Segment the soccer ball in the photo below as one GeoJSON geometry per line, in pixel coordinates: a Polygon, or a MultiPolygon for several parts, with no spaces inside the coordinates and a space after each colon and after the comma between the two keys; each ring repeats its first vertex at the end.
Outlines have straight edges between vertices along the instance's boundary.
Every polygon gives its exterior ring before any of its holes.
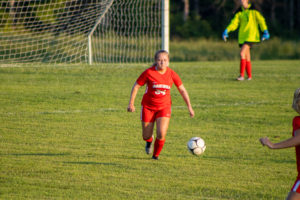
{"type": "Polygon", "coordinates": [[[205,152],[206,146],[204,140],[200,137],[194,137],[192,138],[188,141],[187,146],[188,150],[194,155],[200,155],[205,152]]]}

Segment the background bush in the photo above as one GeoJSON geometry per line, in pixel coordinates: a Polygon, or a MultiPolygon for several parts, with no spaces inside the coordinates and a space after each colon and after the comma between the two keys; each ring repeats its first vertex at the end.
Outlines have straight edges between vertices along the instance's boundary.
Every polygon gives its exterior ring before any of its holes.
{"type": "MultiPolygon", "coordinates": [[[[174,39],[170,44],[170,49],[171,59],[174,61],[207,61],[230,60],[237,60],[240,58],[239,53],[239,48],[238,43],[235,39],[231,39],[226,43],[217,39],[192,39],[186,40],[174,39]]],[[[286,41],[276,37],[265,42],[254,45],[251,51],[251,60],[266,60],[289,59],[300,59],[300,42],[292,41],[286,41]]]]}
{"type": "MultiPolygon", "coordinates": [[[[236,10],[240,8],[240,0],[224,1],[226,0],[172,0],[170,8],[171,8],[170,16],[171,22],[171,37],[184,39],[191,38],[195,38],[208,37],[221,39],[221,34],[235,14],[236,10]],[[188,10],[188,12],[184,12],[184,10],[188,10]],[[187,8],[186,5],[190,5],[187,8]]],[[[277,37],[290,40],[300,40],[300,11],[300,0],[250,0],[253,5],[260,11],[265,18],[271,37],[277,37]]]]}

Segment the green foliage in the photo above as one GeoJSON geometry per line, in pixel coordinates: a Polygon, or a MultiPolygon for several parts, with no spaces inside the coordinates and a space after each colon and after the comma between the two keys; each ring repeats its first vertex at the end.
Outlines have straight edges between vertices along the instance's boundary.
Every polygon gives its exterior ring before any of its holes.
{"type": "Polygon", "coordinates": [[[0,37],[0,63],[2,60],[2,63],[9,62],[12,60],[17,61],[21,63],[32,62],[32,60],[43,62],[49,62],[51,59],[56,60],[60,60],[60,62],[80,62],[81,60],[85,60],[85,58],[79,56],[85,54],[86,50],[77,48],[81,41],[85,41],[86,36],[82,35],[75,35],[71,37],[68,37],[68,43],[64,42],[66,37],[65,33],[58,36],[51,34],[44,33],[42,38],[42,34],[37,35],[29,31],[26,36],[14,35],[6,35],[6,38],[2,41],[0,37]],[[12,45],[11,41],[15,41],[12,45]],[[75,40],[77,42],[71,42],[75,40]]]}
{"type": "Polygon", "coordinates": [[[61,0],[55,0],[57,1],[52,1],[52,2],[50,5],[49,3],[42,5],[34,4],[33,6],[36,11],[35,14],[39,19],[42,23],[51,25],[56,23],[58,16],[61,13],[59,12],[63,12],[64,6],[63,1],[61,0]]]}
{"type": "MultiPolygon", "coordinates": [[[[92,1],[45,0],[47,1],[15,1],[16,10],[14,16],[10,15],[10,4],[7,2],[2,4],[0,11],[0,28],[4,32],[9,32],[15,29],[19,31],[29,31],[35,34],[51,33],[55,35],[64,34],[72,35],[75,31],[86,35],[94,24],[93,19],[97,19],[100,13],[96,11],[96,7],[91,6],[92,1]],[[86,28],[80,27],[79,22],[86,25],[86,28]],[[93,15],[86,15],[87,12],[94,13],[93,15]],[[54,33],[53,29],[48,27],[57,27],[54,33]]],[[[175,0],[171,2],[171,9],[170,14],[171,28],[170,33],[172,38],[178,38],[182,39],[193,38],[209,38],[213,39],[220,38],[221,33],[228,24],[233,16],[234,12],[238,7],[237,1],[216,1],[206,0],[190,1],[190,14],[186,21],[183,20],[183,4],[182,0],[175,0]]],[[[277,4],[274,3],[272,9],[270,9],[270,3],[266,1],[259,1],[258,6],[265,17],[270,30],[271,38],[276,37],[290,39],[299,40],[300,28],[299,12],[295,12],[299,6],[300,2],[296,1],[292,5],[287,5],[288,1],[280,0],[277,4]],[[289,9],[293,9],[295,15],[290,15],[289,9]]],[[[125,20],[125,15],[116,22],[121,24],[130,23],[124,28],[126,36],[130,36],[131,29],[142,24],[154,23],[158,25],[159,21],[152,21],[147,17],[142,17],[148,15],[146,10],[136,7],[139,3],[135,5],[131,5],[129,10],[118,9],[118,14],[130,12],[132,16],[139,12],[135,20],[131,21],[125,20]]],[[[149,15],[158,15],[157,9],[153,7],[154,12],[149,15]]],[[[118,27],[114,29],[118,32],[118,27]]]]}
{"type": "MultiPolygon", "coordinates": [[[[84,24],[92,23],[86,18],[81,16],[84,11],[91,9],[96,9],[94,7],[90,8],[87,1],[83,3],[80,1],[56,0],[48,0],[44,1],[14,1],[14,8],[18,9],[11,9],[9,3],[4,3],[0,9],[0,19],[1,21],[0,28],[4,28],[3,32],[8,32],[8,30],[16,29],[20,32],[25,31],[29,31],[34,34],[38,33],[41,34],[48,33],[52,33],[54,30],[48,27],[56,25],[56,34],[62,32],[70,34],[70,29],[75,29],[83,33],[87,31],[78,25],[78,18],[80,18],[80,22],[84,24]],[[10,12],[13,10],[14,15],[10,15],[10,12]]],[[[97,13],[94,16],[95,20],[97,17],[97,13]]]]}
{"type": "Polygon", "coordinates": [[[263,136],[268,136],[275,142],[291,137],[291,120],[296,113],[291,109],[292,96],[295,89],[299,87],[300,73],[300,61],[277,61],[253,61],[253,81],[238,82],[233,79],[238,75],[238,62],[211,62],[171,63],[171,67],[180,75],[189,93],[196,114],[195,118],[190,119],[184,102],[176,89],[172,88],[172,98],[173,102],[172,117],[165,146],[158,161],[154,161],[144,153],[144,142],[141,136],[141,127],[139,119],[140,103],[144,87],[139,91],[135,104],[137,109],[136,113],[126,113],[131,88],[138,75],[150,65],[129,64],[125,65],[57,65],[53,66],[37,64],[32,66],[12,65],[1,65],[0,72],[0,199],[176,199],[193,199],[238,200],[242,199],[261,200],[284,199],[296,177],[295,155],[293,148],[282,150],[272,151],[260,145],[258,139],[263,136]],[[200,157],[193,156],[186,150],[186,143],[190,137],[199,135],[205,139],[207,146],[206,152],[200,157]]]}
{"type": "MultiPolygon", "coordinates": [[[[228,42],[224,42],[220,40],[206,39],[201,39],[181,40],[175,39],[171,41],[170,46],[170,51],[171,55],[173,61],[209,61],[232,60],[238,60],[240,57],[239,53],[240,49],[236,40],[231,37],[228,42]]],[[[271,38],[270,40],[254,45],[251,51],[251,60],[287,59],[300,59],[300,42],[294,41],[285,41],[278,38],[271,38]]]]}
{"type": "MultiPolygon", "coordinates": [[[[175,21],[171,27],[171,37],[180,37],[181,39],[194,37],[195,33],[199,37],[207,37],[208,34],[212,38],[219,38],[221,34],[232,18],[235,12],[240,6],[240,0],[231,1],[209,0],[189,0],[189,19],[184,23],[182,19],[178,20],[178,16],[183,17],[184,5],[183,0],[173,0],[171,3],[171,8],[170,17],[171,21],[175,21]],[[192,28],[193,31],[183,31],[179,33],[177,29],[185,28],[186,26],[192,28]],[[208,30],[206,26],[202,28],[203,24],[209,24],[210,28],[208,30]],[[198,16],[200,20],[195,20],[193,16],[198,16]],[[199,30],[201,26],[203,31],[199,30]],[[198,30],[194,30],[197,26],[198,30]]],[[[298,11],[300,7],[300,2],[298,1],[277,0],[274,2],[259,0],[251,1],[262,14],[265,18],[271,35],[271,37],[278,37],[288,39],[299,40],[300,28],[300,15],[298,11]]]]}
{"type": "Polygon", "coordinates": [[[257,54],[260,56],[256,56],[260,59],[300,59],[300,42],[292,41],[283,41],[278,38],[274,38],[270,41],[265,42],[267,43],[263,43],[262,47],[258,49],[257,54]]]}
{"type": "Polygon", "coordinates": [[[212,30],[211,25],[207,22],[209,21],[204,20],[199,16],[195,16],[188,18],[186,22],[183,21],[182,14],[175,14],[171,19],[171,35],[174,39],[174,37],[185,38],[191,38],[204,37],[208,38],[214,36],[211,34],[214,34],[212,30]]]}

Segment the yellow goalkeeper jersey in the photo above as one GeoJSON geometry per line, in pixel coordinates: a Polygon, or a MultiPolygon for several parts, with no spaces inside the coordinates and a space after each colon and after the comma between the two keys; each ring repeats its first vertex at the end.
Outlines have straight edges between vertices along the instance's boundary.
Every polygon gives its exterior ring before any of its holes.
{"type": "Polygon", "coordinates": [[[238,28],[239,28],[238,36],[238,40],[239,44],[243,44],[245,42],[260,42],[260,29],[262,32],[268,29],[264,18],[259,11],[257,11],[250,3],[249,6],[246,10],[243,6],[237,11],[227,28],[228,33],[234,31],[238,28]]]}

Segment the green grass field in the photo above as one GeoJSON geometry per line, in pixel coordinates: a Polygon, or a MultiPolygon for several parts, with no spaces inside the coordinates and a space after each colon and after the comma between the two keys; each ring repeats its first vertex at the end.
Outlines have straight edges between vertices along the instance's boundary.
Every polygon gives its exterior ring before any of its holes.
{"type": "Polygon", "coordinates": [[[136,102],[137,113],[127,113],[126,110],[132,85],[138,76],[149,65],[141,64],[91,66],[83,65],[35,66],[0,66],[0,199],[156,199],[245,200],[272,200],[284,199],[293,184],[297,174],[294,149],[270,150],[260,145],[258,139],[263,136],[268,136],[275,142],[288,138],[292,133],[292,120],[296,113],[291,107],[294,90],[300,86],[300,61],[253,61],[253,81],[235,82],[239,70],[238,61],[218,62],[197,62],[171,63],[171,67],[180,75],[189,94],[196,114],[195,118],[190,119],[184,102],[176,89],[172,88],[173,112],[165,146],[158,161],[151,160],[151,156],[144,154],[144,142],[141,136],[141,125],[139,120],[140,102],[145,88],[140,89],[136,102]],[[206,142],[207,148],[204,154],[199,157],[191,155],[186,148],[187,141],[194,136],[201,136],[206,142]]]}

